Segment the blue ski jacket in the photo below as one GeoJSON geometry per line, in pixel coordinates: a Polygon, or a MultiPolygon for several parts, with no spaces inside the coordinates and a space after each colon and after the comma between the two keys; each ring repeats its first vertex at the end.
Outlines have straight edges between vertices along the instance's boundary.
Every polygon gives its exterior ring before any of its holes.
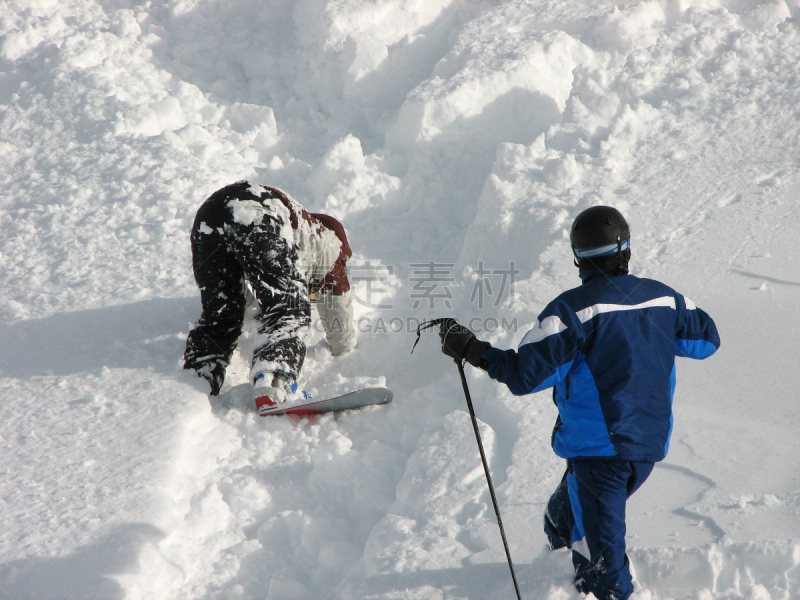
{"type": "Polygon", "coordinates": [[[524,395],[555,386],[554,397],[559,413],[552,439],[553,450],[562,458],[595,458],[612,457],[635,461],[660,461],[666,456],[672,427],[672,402],[675,385],[675,356],[705,359],[720,347],[720,339],[713,319],[690,300],[662,283],[629,275],[613,276],[604,270],[584,274],[584,284],[560,295],[545,308],[535,325],[522,340],[517,351],[488,348],[481,357],[491,378],[506,384],[514,395],[524,395]]]}

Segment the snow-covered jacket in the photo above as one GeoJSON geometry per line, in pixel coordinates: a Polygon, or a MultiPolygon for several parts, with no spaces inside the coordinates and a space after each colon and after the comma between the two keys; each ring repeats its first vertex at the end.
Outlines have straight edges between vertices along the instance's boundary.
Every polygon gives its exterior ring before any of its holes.
{"type": "Polygon", "coordinates": [[[298,269],[308,285],[308,291],[317,308],[332,354],[336,356],[353,349],[357,343],[353,320],[353,311],[349,280],[347,276],[346,262],[352,255],[343,226],[338,220],[324,213],[308,213],[301,204],[279,189],[252,185],[250,191],[259,197],[264,190],[281,202],[273,205],[283,213],[281,221],[290,225],[292,233],[284,232],[285,237],[293,243],[298,253],[298,269]]]}
{"type": "MultiPolygon", "coordinates": [[[[276,210],[280,215],[280,221],[287,224],[282,234],[298,251],[298,268],[304,279],[308,283],[309,293],[314,295],[328,292],[335,296],[341,296],[350,290],[346,269],[346,262],[352,255],[343,226],[339,221],[329,215],[318,213],[310,213],[298,202],[277,188],[248,184],[250,193],[259,198],[265,191],[267,196],[278,201],[270,203],[266,198],[258,202],[249,200],[235,200],[232,209],[237,219],[237,210],[242,212],[248,210],[248,204],[256,205],[256,215],[263,211],[276,210]]],[[[250,215],[245,215],[238,220],[249,219],[250,215]]]]}
{"type": "Polygon", "coordinates": [[[672,402],[675,385],[675,356],[705,359],[719,348],[720,340],[713,320],[690,300],[662,283],[629,275],[613,276],[606,272],[598,272],[584,280],[583,285],[563,293],[548,305],[515,351],[490,348],[481,357],[488,362],[487,371],[492,378],[507,384],[513,395],[524,395],[555,386],[554,399],[559,411],[552,442],[555,453],[564,458],[613,457],[636,461],[658,461],[666,457],[672,426],[672,402]]]}
{"type": "MultiPolygon", "coordinates": [[[[260,210],[275,210],[281,217],[277,220],[284,224],[281,234],[297,251],[297,267],[308,288],[308,292],[316,305],[332,354],[338,355],[353,349],[356,343],[356,334],[353,322],[353,310],[346,264],[352,253],[342,224],[331,216],[320,213],[310,213],[298,202],[278,188],[248,184],[250,194],[262,199],[258,202],[260,210]]],[[[252,201],[240,200],[230,204],[236,219],[236,202],[245,203],[252,201]]]]}

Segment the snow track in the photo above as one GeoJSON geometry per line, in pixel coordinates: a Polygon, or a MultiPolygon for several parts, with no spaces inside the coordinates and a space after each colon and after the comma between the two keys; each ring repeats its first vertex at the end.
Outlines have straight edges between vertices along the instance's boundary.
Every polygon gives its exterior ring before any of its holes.
{"type": "MultiPolygon", "coordinates": [[[[122,598],[424,600],[509,598],[514,595],[456,370],[427,335],[410,357],[414,325],[425,317],[452,313],[498,347],[515,347],[547,300],[577,284],[566,233],[577,212],[598,202],[614,205],[627,215],[633,230],[633,271],[671,284],[714,316],[724,345],[710,362],[678,365],[674,434],[669,456],[628,504],[628,543],[639,599],[786,600],[800,597],[800,510],[796,392],[800,213],[800,3],[796,0],[499,1],[490,3],[455,0],[103,1],[6,2],[0,9],[0,493],[0,598],[122,598]],[[178,366],[187,331],[200,312],[192,275],[188,233],[198,204],[214,190],[241,178],[285,188],[308,207],[343,220],[355,253],[359,348],[333,360],[316,331],[304,370],[312,387],[362,376],[385,377],[396,398],[390,405],[311,420],[256,417],[242,393],[252,332],[245,333],[228,375],[226,398],[209,400],[200,381],[178,366]],[[434,264],[443,278],[424,280],[434,264]]],[[[524,598],[576,600],[568,553],[546,551],[541,512],[565,468],[548,447],[555,411],[548,393],[518,399],[473,369],[468,376],[524,598]]]]}

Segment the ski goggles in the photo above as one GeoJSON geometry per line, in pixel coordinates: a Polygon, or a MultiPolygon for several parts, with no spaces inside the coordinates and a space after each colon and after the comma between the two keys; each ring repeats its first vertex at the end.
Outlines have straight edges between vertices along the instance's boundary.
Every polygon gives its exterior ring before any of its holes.
{"type": "Polygon", "coordinates": [[[595,247],[583,248],[573,248],[574,255],[579,260],[586,258],[595,258],[608,256],[623,252],[630,249],[630,238],[623,240],[619,240],[615,243],[595,247]]]}

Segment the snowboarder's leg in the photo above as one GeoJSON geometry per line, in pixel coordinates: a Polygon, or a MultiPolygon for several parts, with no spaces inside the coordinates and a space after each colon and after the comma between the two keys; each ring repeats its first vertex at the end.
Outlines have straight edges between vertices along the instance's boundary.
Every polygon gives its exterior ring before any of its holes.
{"type": "Polygon", "coordinates": [[[235,253],[259,305],[259,325],[254,345],[251,381],[260,373],[269,373],[282,376],[289,384],[296,380],[305,359],[305,339],[309,330],[311,305],[308,296],[306,283],[298,269],[297,252],[292,240],[284,237],[281,233],[287,228],[274,213],[264,213],[270,215],[247,224],[234,220],[227,229],[230,246],[235,253]]]}
{"type": "Polygon", "coordinates": [[[235,255],[229,247],[223,230],[230,213],[225,207],[225,195],[221,189],[209,198],[198,210],[191,234],[194,276],[201,293],[202,311],[201,317],[188,336],[184,359],[185,368],[195,369],[210,381],[213,396],[219,392],[227,365],[242,329],[245,303],[243,288],[243,271],[235,255]]]}
{"type": "Polygon", "coordinates": [[[284,293],[265,294],[265,300],[259,302],[261,311],[258,317],[260,323],[255,341],[252,368],[251,372],[254,377],[257,373],[267,372],[282,375],[289,384],[297,380],[305,359],[306,349],[305,340],[309,331],[310,319],[310,304],[304,295],[284,293]]]}
{"type": "Polygon", "coordinates": [[[549,499],[544,517],[544,530],[549,540],[550,548],[554,550],[566,547],[571,547],[571,534],[574,521],[567,486],[568,470],[564,475],[559,485],[549,499]]]}
{"type": "Polygon", "coordinates": [[[574,516],[572,538],[573,560],[576,571],[576,586],[584,593],[592,592],[600,600],[627,599],[633,590],[628,558],[625,553],[625,507],[627,498],[642,484],[652,470],[653,463],[634,463],[627,460],[571,460],[572,469],[567,478],[567,485],[574,516]]]}

